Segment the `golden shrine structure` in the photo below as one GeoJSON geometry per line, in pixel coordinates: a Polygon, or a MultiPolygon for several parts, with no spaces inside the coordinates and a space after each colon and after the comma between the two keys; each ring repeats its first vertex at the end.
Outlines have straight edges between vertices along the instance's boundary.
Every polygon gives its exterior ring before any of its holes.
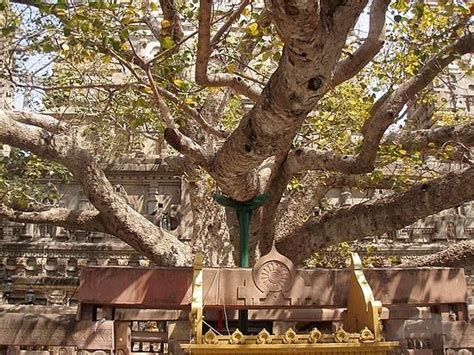
{"type": "MultiPolygon", "coordinates": [[[[324,333],[316,328],[305,334],[297,334],[291,327],[286,330],[283,335],[272,335],[265,328],[254,335],[244,335],[238,328],[230,335],[217,335],[211,328],[203,335],[203,285],[202,256],[198,255],[194,263],[192,299],[190,317],[192,338],[194,342],[189,344],[183,344],[182,347],[186,352],[196,354],[333,354],[375,354],[380,355],[387,354],[399,345],[397,341],[384,341],[382,334],[382,326],[380,315],[382,308],[382,303],[374,299],[373,293],[363,273],[361,260],[357,254],[353,253],[350,267],[351,273],[347,310],[343,316],[343,324],[332,333],[324,333]]],[[[282,291],[285,284],[290,278],[290,274],[285,274],[283,265],[291,264],[290,260],[283,260],[282,265],[268,265],[264,277],[260,281],[270,286],[270,292],[277,292],[282,291]]],[[[271,252],[276,253],[275,249],[271,252]]]]}

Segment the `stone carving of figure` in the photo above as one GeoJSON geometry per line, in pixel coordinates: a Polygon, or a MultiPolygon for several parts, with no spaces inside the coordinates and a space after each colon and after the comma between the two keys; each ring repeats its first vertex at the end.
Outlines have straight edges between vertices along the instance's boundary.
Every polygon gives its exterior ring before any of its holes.
{"type": "Polygon", "coordinates": [[[341,194],[340,193],[341,206],[351,206],[353,203],[353,197],[351,192],[349,188],[343,188],[341,194]]]}
{"type": "Polygon", "coordinates": [[[454,223],[455,222],[448,222],[446,230],[447,239],[450,240],[452,240],[456,238],[456,227],[454,223]]]}

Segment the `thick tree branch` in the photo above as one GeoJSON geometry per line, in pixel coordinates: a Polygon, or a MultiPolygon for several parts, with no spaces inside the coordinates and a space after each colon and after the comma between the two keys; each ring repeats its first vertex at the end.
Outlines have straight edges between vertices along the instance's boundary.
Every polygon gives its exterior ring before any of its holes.
{"type": "Polygon", "coordinates": [[[181,265],[190,263],[192,257],[190,248],[179,241],[172,235],[158,228],[127,204],[123,198],[114,192],[113,187],[91,154],[80,147],[74,136],[65,134],[53,134],[41,128],[27,125],[18,122],[11,118],[11,111],[0,110],[0,142],[26,150],[46,159],[57,161],[67,167],[81,186],[89,200],[100,213],[101,218],[109,233],[118,237],[157,263],[167,265],[181,265]]]}
{"type": "Polygon", "coordinates": [[[17,211],[3,204],[0,204],[0,216],[14,222],[41,224],[49,224],[59,226],[68,229],[78,229],[87,231],[108,233],[107,230],[103,223],[100,213],[97,211],[87,211],[71,210],[64,208],[53,208],[47,211],[35,212],[29,212],[17,211]]]}
{"type": "Polygon", "coordinates": [[[349,208],[341,208],[333,212],[329,212],[320,217],[312,217],[295,232],[288,236],[277,245],[280,251],[292,258],[295,262],[299,263],[312,254],[315,250],[344,241],[355,240],[367,236],[380,235],[387,232],[402,228],[422,218],[433,214],[445,209],[457,206],[463,203],[474,199],[474,166],[464,171],[450,173],[445,176],[426,183],[416,185],[406,192],[392,195],[382,199],[356,205],[349,208]]]}
{"type": "Polygon", "coordinates": [[[68,128],[66,124],[55,118],[48,115],[39,114],[25,111],[19,112],[10,112],[10,118],[18,122],[36,127],[43,128],[52,133],[62,133],[67,132],[68,128]]]}
{"type": "Polygon", "coordinates": [[[474,120],[463,124],[426,129],[411,131],[402,131],[399,133],[393,133],[389,135],[383,140],[382,144],[400,144],[405,150],[412,151],[423,151],[433,144],[437,147],[440,147],[447,142],[460,143],[467,147],[474,147],[474,120]]]}
{"type": "Polygon", "coordinates": [[[261,253],[264,254],[268,252],[272,246],[275,235],[275,231],[277,220],[277,214],[283,194],[285,193],[288,183],[291,178],[291,176],[288,171],[284,169],[284,163],[285,157],[281,157],[275,160],[272,166],[269,167],[270,173],[269,181],[266,185],[267,187],[265,192],[270,196],[262,207],[259,224],[259,248],[261,253]]]}
{"type": "Polygon", "coordinates": [[[191,139],[182,133],[176,128],[166,128],[164,133],[164,137],[167,142],[175,149],[179,152],[190,158],[191,160],[205,169],[209,169],[213,157],[206,153],[202,147],[191,139]]]}
{"type": "Polygon", "coordinates": [[[427,62],[416,75],[400,86],[397,90],[384,96],[375,103],[370,117],[364,124],[362,131],[364,138],[361,149],[361,153],[357,157],[355,163],[360,173],[367,172],[371,170],[375,161],[380,142],[386,130],[395,120],[406,103],[413,98],[423,89],[446,67],[452,62],[464,54],[474,52],[474,34],[470,33],[459,39],[452,45],[443,50],[427,62]]]}
{"type": "Polygon", "coordinates": [[[358,173],[357,168],[355,165],[356,157],[352,155],[346,155],[318,149],[306,148],[298,148],[290,152],[285,163],[285,169],[289,171],[293,174],[309,170],[317,170],[339,172],[349,174],[358,173]]]}
{"type": "MultiPolygon", "coordinates": [[[[459,143],[467,147],[474,147],[474,120],[463,124],[411,131],[402,131],[392,133],[382,140],[382,144],[398,144],[404,149],[408,151],[425,151],[434,147],[441,147],[447,143],[459,143]]],[[[337,172],[347,174],[357,174],[368,172],[368,166],[359,166],[357,156],[334,153],[330,151],[308,148],[298,148],[289,153],[284,166],[285,171],[288,171],[294,174],[309,170],[319,170],[337,172]]]]}
{"type": "Polygon", "coordinates": [[[210,17],[212,4],[212,0],[200,0],[199,19],[197,55],[195,74],[195,79],[198,84],[208,87],[230,87],[236,92],[247,97],[255,102],[259,99],[260,93],[256,89],[244,82],[240,76],[226,73],[214,74],[208,74],[208,68],[211,52],[211,41],[210,37],[211,25],[210,17]]]}
{"type": "Polygon", "coordinates": [[[330,86],[334,87],[354,76],[370,62],[383,46],[385,38],[385,22],[386,14],[390,0],[373,0],[370,10],[369,31],[368,36],[360,47],[352,54],[337,64],[334,73],[330,86]]]}
{"type": "MultiPolygon", "coordinates": [[[[57,161],[66,160],[70,153],[71,145],[71,139],[67,136],[63,134],[55,134],[40,127],[24,124],[14,119],[20,115],[16,112],[0,110],[0,141],[6,144],[30,151],[44,158],[57,161]],[[54,147],[52,144],[54,139],[54,147]]],[[[55,120],[52,116],[50,120],[55,120]]]]}
{"type": "Polygon", "coordinates": [[[474,241],[471,240],[453,244],[446,249],[431,255],[420,257],[412,261],[401,264],[402,267],[468,267],[474,265],[474,241]]]}

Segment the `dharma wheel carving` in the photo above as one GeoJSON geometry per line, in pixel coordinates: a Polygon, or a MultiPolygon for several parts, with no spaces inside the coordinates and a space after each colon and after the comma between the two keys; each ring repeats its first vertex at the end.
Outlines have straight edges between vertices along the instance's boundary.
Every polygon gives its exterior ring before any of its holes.
{"type": "Polygon", "coordinates": [[[296,270],[293,263],[287,258],[279,253],[273,245],[271,252],[261,258],[260,258],[253,269],[253,279],[256,286],[260,291],[265,293],[272,292],[281,292],[290,290],[293,284],[296,273],[296,270]]]}

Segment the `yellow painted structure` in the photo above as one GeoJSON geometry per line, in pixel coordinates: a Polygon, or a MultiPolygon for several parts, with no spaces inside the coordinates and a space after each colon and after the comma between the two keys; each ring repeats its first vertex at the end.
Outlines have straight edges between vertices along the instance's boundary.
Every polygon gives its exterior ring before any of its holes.
{"type": "Polygon", "coordinates": [[[238,329],[229,335],[218,335],[211,330],[202,335],[203,323],[203,301],[202,256],[197,256],[194,264],[193,289],[190,317],[192,338],[192,343],[180,345],[187,353],[198,354],[338,354],[344,355],[349,354],[384,355],[399,346],[398,342],[384,341],[382,334],[380,315],[382,308],[381,302],[375,300],[371,289],[364,276],[360,259],[358,255],[353,252],[351,263],[351,284],[349,292],[347,310],[343,318],[343,325],[330,334],[325,334],[314,328],[310,333],[298,334],[290,327],[283,335],[273,335],[263,328],[257,335],[244,335],[238,329]]]}

